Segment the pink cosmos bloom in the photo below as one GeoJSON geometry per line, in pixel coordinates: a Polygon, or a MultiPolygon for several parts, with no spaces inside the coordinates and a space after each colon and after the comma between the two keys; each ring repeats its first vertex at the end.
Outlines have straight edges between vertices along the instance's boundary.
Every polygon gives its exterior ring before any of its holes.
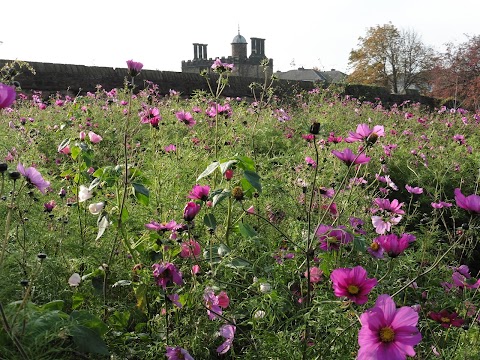
{"type": "Polygon", "coordinates": [[[375,213],[380,210],[381,210],[394,214],[398,214],[402,215],[406,212],[400,208],[404,205],[401,203],[396,199],[392,200],[391,202],[387,199],[377,198],[374,200],[374,204],[378,206],[373,211],[373,213],[375,213]]]}
{"type": "Polygon", "coordinates": [[[79,134],[79,138],[82,142],[85,138],[86,136],[86,133],[83,131],[82,130],[79,134]]]}
{"type": "Polygon", "coordinates": [[[172,220],[167,223],[160,223],[153,221],[147,224],[145,224],[145,227],[150,230],[157,231],[176,231],[180,229],[183,225],[175,223],[177,222],[173,220],[172,220]]]}
{"type": "Polygon", "coordinates": [[[475,194],[464,196],[459,188],[456,188],[454,191],[455,199],[457,206],[466,210],[473,213],[480,214],[480,196],[475,194]]]}
{"type": "Polygon", "coordinates": [[[347,148],[345,148],[343,152],[338,151],[333,149],[332,154],[334,155],[341,160],[348,166],[350,166],[353,164],[364,164],[369,162],[370,161],[370,157],[368,157],[364,154],[357,155],[353,153],[351,149],[347,148]]]}
{"type": "Polygon", "coordinates": [[[367,249],[367,252],[372,256],[375,258],[380,259],[382,259],[384,251],[380,244],[376,241],[374,239],[367,249]]]}
{"type": "Polygon", "coordinates": [[[464,288],[475,289],[480,287],[480,279],[476,279],[471,276],[469,268],[467,265],[461,265],[460,267],[456,268],[452,275],[453,282],[452,287],[457,287],[462,289],[464,288]]]}
{"type": "Polygon", "coordinates": [[[229,118],[232,114],[233,112],[231,108],[230,104],[227,103],[224,105],[213,103],[214,104],[205,111],[207,115],[211,118],[214,118],[217,114],[226,117],[224,118],[229,118]]]}
{"type": "Polygon", "coordinates": [[[346,230],[346,227],[341,225],[335,228],[330,226],[321,224],[317,229],[315,235],[319,238],[320,248],[324,251],[338,250],[342,244],[346,244],[353,241],[353,235],[346,230]]]}
{"type": "Polygon", "coordinates": [[[180,122],[182,122],[189,127],[193,127],[196,123],[196,122],[190,112],[186,112],[183,110],[175,113],[176,117],[180,122]]]}
{"type": "Polygon", "coordinates": [[[368,295],[373,287],[377,285],[377,280],[374,278],[371,279],[367,278],[367,272],[362,266],[357,266],[353,268],[338,268],[332,271],[330,278],[333,283],[334,294],[338,297],[346,297],[356,304],[361,305],[368,301],[368,295]]]}
{"type": "Polygon", "coordinates": [[[53,200],[48,201],[50,202],[44,203],[44,211],[49,213],[52,212],[56,205],[56,202],[53,200]]]}
{"type": "Polygon", "coordinates": [[[93,144],[96,144],[102,141],[104,139],[99,135],[97,134],[92,131],[89,131],[88,136],[90,140],[93,144]]]}
{"type": "Polygon", "coordinates": [[[367,124],[358,124],[357,128],[355,133],[349,131],[349,136],[344,140],[349,143],[360,141],[364,141],[368,144],[373,144],[377,141],[378,137],[382,137],[385,135],[384,131],[384,127],[379,125],[374,126],[371,130],[367,124]]]}
{"type": "Polygon", "coordinates": [[[17,171],[25,177],[28,183],[34,186],[43,194],[45,194],[48,187],[50,187],[50,182],[44,180],[42,176],[38,170],[33,167],[28,167],[26,170],[24,167],[21,163],[18,163],[17,167],[17,171]]]}
{"type": "Polygon", "coordinates": [[[184,210],[183,217],[185,221],[191,221],[193,220],[200,210],[200,205],[195,203],[196,202],[188,202],[185,207],[184,210]]]}
{"type": "Polygon", "coordinates": [[[153,108],[149,108],[144,111],[140,112],[141,123],[147,124],[150,123],[153,127],[157,128],[162,117],[158,108],[154,107],[153,108]]]}
{"type": "Polygon", "coordinates": [[[308,142],[312,142],[310,141],[314,140],[315,136],[316,135],[310,134],[302,134],[301,137],[308,142]]]}
{"type": "Polygon", "coordinates": [[[127,60],[126,63],[127,63],[128,73],[131,77],[134,77],[138,75],[142,69],[143,68],[143,64],[139,62],[136,62],[132,60],[127,60]]]}
{"type": "Polygon", "coordinates": [[[179,295],[176,293],[172,294],[167,296],[170,301],[176,306],[179,308],[182,308],[182,305],[179,300],[179,295]]]}
{"type": "Polygon", "coordinates": [[[203,297],[205,302],[205,306],[207,307],[207,314],[210,320],[216,320],[217,316],[222,314],[222,310],[229,306],[229,300],[228,296],[226,292],[222,291],[217,295],[215,295],[214,290],[210,287],[206,287],[204,293],[203,297]]]}
{"type": "Polygon", "coordinates": [[[164,151],[168,153],[169,152],[175,152],[176,150],[176,146],[173,144],[169,144],[171,145],[168,145],[164,147],[164,151]]]}
{"type": "Polygon", "coordinates": [[[456,327],[460,327],[464,324],[464,320],[458,317],[458,315],[456,312],[450,313],[445,309],[441,311],[437,313],[438,312],[431,312],[428,314],[430,318],[441,324],[442,327],[447,328],[451,327],[452,326],[456,327]]]}
{"type": "Polygon", "coordinates": [[[0,109],[10,107],[10,106],[14,101],[16,97],[16,91],[14,87],[9,86],[2,83],[0,83],[0,109]]]}
{"type": "Polygon", "coordinates": [[[189,239],[191,240],[182,243],[181,246],[182,249],[180,255],[183,258],[198,258],[201,252],[201,248],[199,243],[193,239],[189,239]]]}
{"type": "Polygon", "coordinates": [[[305,158],[305,162],[310,166],[314,168],[318,167],[317,166],[317,163],[310,157],[308,156],[305,158]]]}
{"type": "Polygon", "coordinates": [[[447,208],[452,206],[452,204],[447,202],[441,201],[440,201],[436,203],[432,202],[431,205],[432,207],[436,209],[447,208]]]}
{"type": "Polygon", "coordinates": [[[322,279],[323,271],[317,267],[310,267],[309,271],[305,271],[304,275],[308,280],[308,273],[310,273],[310,282],[313,283],[317,283],[321,281],[322,279]]]}
{"type": "Polygon", "coordinates": [[[385,183],[391,188],[396,191],[398,190],[398,188],[394,182],[391,179],[389,175],[381,176],[377,174],[375,176],[378,181],[385,183]]]}
{"type": "Polygon", "coordinates": [[[387,294],[378,296],[375,306],[363,313],[360,317],[360,321],[362,325],[358,335],[358,343],[360,347],[357,360],[368,360],[372,359],[383,360],[405,360],[407,355],[411,357],[416,356],[413,347],[421,341],[422,337],[416,326],[417,326],[419,315],[410,306],[405,306],[397,309],[393,299],[387,294]]]}
{"type": "Polygon", "coordinates": [[[163,287],[163,289],[166,289],[167,285],[172,282],[178,285],[183,285],[182,275],[180,271],[176,267],[173,263],[163,262],[161,263],[157,263],[152,265],[153,275],[157,284],[158,285],[163,287]]]}
{"type": "Polygon", "coordinates": [[[166,354],[167,360],[194,360],[194,358],[184,349],[180,347],[171,347],[167,346],[166,354]]]}
{"type": "Polygon", "coordinates": [[[218,58],[217,57],[211,67],[211,68],[213,71],[218,73],[229,72],[233,71],[234,65],[235,64],[222,63],[222,61],[218,58]]]}
{"type": "Polygon", "coordinates": [[[192,189],[189,194],[188,198],[193,199],[204,201],[208,200],[209,190],[210,192],[210,187],[207,185],[204,186],[196,184],[192,189]]]}
{"type": "Polygon", "coordinates": [[[388,235],[382,235],[378,236],[375,240],[390,257],[396,257],[402,253],[408,247],[411,242],[415,241],[415,236],[408,234],[403,234],[400,238],[394,234],[390,234],[388,235]]]}
{"type": "Polygon", "coordinates": [[[224,354],[229,351],[229,350],[232,345],[234,338],[235,333],[237,328],[233,325],[226,324],[228,325],[223,325],[220,329],[220,335],[226,339],[224,343],[223,343],[217,348],[217,352],[220,354],[224,354]]]}
{"type": "Polygon", "coordinates": [[[372,224],[375,228],[376,233],[379,234],[384,234],[391,231],[391,227],[392,225],[396,225],[401,221],[402,217],[401,215],[394,215],[390,216],[372,216],[371,218],[372,220],[372,224]]]}
{"type": "Polygon", "coordinates": [[[407,184],[406,183],[405,187],[407,191],[411,194],[416,194],[418,195],[423,193],[423,188],[417,187],[413,187],[407,184]]]}

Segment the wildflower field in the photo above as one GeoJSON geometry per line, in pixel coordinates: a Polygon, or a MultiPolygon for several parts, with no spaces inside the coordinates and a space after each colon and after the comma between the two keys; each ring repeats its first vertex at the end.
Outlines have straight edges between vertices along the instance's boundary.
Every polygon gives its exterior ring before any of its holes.
{"type": "Polygon", "coordinates": [[[142,69],[142,63],[128,61],[129,76],[123,89],[102,89],[78,97],[29,95],[1,83],[0,87],[0,359],[460,359],[480,359],[480,246],[479,242],[480,114],[460,108],[424,109],[421,104],[409,102],[390,105],[340,96],[338,88],[317,89],[280,98],[274,95],[275,80],[252,86],[257,94],[251,99],[222,97],[232,66],[217,61],[212,68],[218,75],[208,91],[186,98],[174,90],[162,95],[152,82],[139,92],[135,77],[142,69]]]}

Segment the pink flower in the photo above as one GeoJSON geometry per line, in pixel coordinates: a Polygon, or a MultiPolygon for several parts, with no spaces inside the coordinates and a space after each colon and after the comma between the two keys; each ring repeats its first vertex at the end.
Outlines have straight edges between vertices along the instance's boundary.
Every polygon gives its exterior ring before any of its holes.
{"type": "Polygon", "coordinates": [[[82,130],[79,134],[79,138],[82,142],[85,138],[86,136],[86,133],[83,131],[82,130]]]}
{"type": "Polygon", "coordinates": [[[330,226],[321,224],[317,229],[315,235],[319,238],[320,248],[325,251],[338,250],[341,244],[346,244],[353,241],[353,235],[346,230],[346,227],[341,225],[335,228],[330,226]]]}
{"type": "Polygon", "coordinates": [[[412,194],[422,194],[423,192],[423,188],[417,187],[411,187],[410,185],[406,184],[405,187],[408,192],[412,194]]]}
{"type": "Polygon", "coordinates": [[[164,151],[168,153],[169,152],[175,152],[176,150],[176,146],[173,144],[169,144],[171,145],[168,145],[164,147],[164,151]]]}
{"type": "Polygon", "coordinates": [[[131,77],[134,77],[138,75],[142,69],[143,68],[143,64],[139,62],[136,62],[132,60],[127,60],[126,63],[127,63],[128,73],[131,77]]]}
{"type": "Polygon", "coordinates": [[[173,263],[163,262],[161,263],[157,263],[152,265],[153,275],[157,284],[158,285],[163,287],[163,289],[166,289],[167,285],[172,282],[178,285],[183,285],[182,275],[180,271],[176,267],[173,263]]]}
{"type": "Polygon", "coordinates": [[[204,186],[196,184],[192,189],[189,194],[188,198],[193,199],[204,201],[208,200],[209,190],[210,192],[210,187],[207,185],[204,186]]]}
{"type": "Polygon", "coordinates": [[[457,206],[466,210],[473,213],[480,214],[480,196],[475,194],[464,196],[459,188],[456,188],[454,191],[455,199],[457,206]]]}
{"type": "Polygon", "coordinates": [[[407,355],[411,357],[416,356],[413,347],[421,341],[422,337],[416,326],[417,326],[419,315],[411,307],[407,306],[397,309],[393,300],[388,294],[378,296],[375,306],[363,313],[360,317],[360,321],[362,325],[358,335],[358,343],[360,347],[357,360],[368,360],[372,359],[383,360],[405,360],[407,355]]]}
{"type": "Polygon", "coordinates": [[[442,201],[440,201],[436,203],[432,202],[431,205],[433,208],[438,209],[450,207],[453,205],[450,203],[449,203],[442,201]]]}
{"type": "Polygon", "coordinates": [[[234,173],[233,169],[227,169],[224,174],[225,179],[228,181],[230,181],[233,177],[234,173]]]}
{"type": "Polygon", "coordinates": [[[14,87],[9,86],[2,83],[0,83],[0,109],[10,107],[11,104],[15,101],[16,95],[16,91],[14,87]]]}
{"type": "Polygon", "coordinates": [[[141,123],[147,124],[150,123],[153,127],[158,128],[158,126],[161,119],[162,121],[162,116],[161,116],[158,108],[154,107],[153,108],[149,108],[144,111],[143,110],[140,114],[141,119],[141,123]]]}
{"type": "Polygon", "coordinates": [[[180,347],[171,347],[167,346],[166,354],[167,360],[194,360],[194,358],[184,349],[180,347]]]}
{"type": "Polygon", "coordinates": [[[198,258],[201,252],[201,248],[199,243],[193,239],[191,239],[187,241],[182,243],[181,246],[182,250],[181,251],[180,256],[184,258],[198,258]]]}
{"type": "Polygon", "coordinates": [[[348,166],[350,166],[353,164],[364,164],[369,162],[370,161],[370,157],[368,157],[364,154],[355,155],[349,148],[345,148],[343,152],[338,151],[333,149],[332,154],[334,155],[341,160],[348,166]]]}
{"type": "Polygon", "coordinates": [[[375,228],[376,233],[379,234],[385,234],[386,232],[390,232],[391,228],[392,225],[396,225],[401,221],[402,217],[401,215],[393,215],[391,216],[373,216],[371,217],[372,221],[372,224],[375,228]]]}
{"type": "Polygon", "coordinates": [[[322,279],[323,271],[317,267],[310,267],[309,271],[305,271],[304,275],[308,280],[308,275],[310,272],[310,282],[313,283],[317,283],[321,281],[322,279]]]}
{"type": "Polygon", "coordinates": [[[193,127],[196,123],[196,122],[190,112],[185,112],[183,109],[182,111],[176,112],[176,118],[181,122],[182,122],[189,127],[193,127]]]}
{"type": "Polygon", "coordinates": [[[237,328],[233,325],[226,324],[228,325],[223,325],[220,329],[220,335],[226,339],[224,343],[223,343],[217,348],[217,352],[220,354],[224,354],[229,351],[230,348],[233,342],[235,333],[237,328]]]}
{"type": "Polygon", "coordinates": [[[210,320],[215,320],[218,316],[222,314],[222,310],[229,306],[229,299],[227,294],[223,291],[220,292],[219,295],[215,295],[214,290],[210,287],[206,287],[204,293],[203,297],[205,302],[205,306],[207,307],[207,314],[210,320]]]}
{"type": "Polygon", "coordinates": [[[96,144],[102,141],[103,138],[99,135],[93,132],[94,131],[89,131],[88,135],[89,139],[92,143],[96,144]]]}
{"type": "Polygon", "coordinates": [[[233,70],[234,66],[234,64],[222,63],[222,61],[218,58],[216,58],[214,62],[211,67],[211,68],[214,72],[221,73],[226,72],[230,72],[233,70]]]}
{"type": "Polygon", "coordinates": [[[185,207],[184,210],[183,217],[185,221],[191,221],[193,220],[200,210],[200,205],[195,203],[196,202],[188,202],[185,207]]]}
{"type": "Polygon", "coordinates": [[[349,136],[344,140],[349,143],[360,141],[364,141],[368,144],[373,144],[377,141],[378,137],[382,137],[385,135],[384,131],[384,127],[379,125],[374,126],[374,128],[370,130],[369,126],[366,124],[358,124],[357,128],[355,133],[349,131],[349,136]]]}
{"type": "Polygon", "coordinates": [[[460,327],[463,325],[464,321],[463,319],[459,318],[457,313],[456,312],[450,313],[445,309],[437,313],[435,312],[431,312],[428,314],[430,318],[441,324],[442,327],[447,328],[448,328],[452,326],[456,327],[460,327]]]}
{"type": "Polygon", "coordinates": [[[24,167],[21,163],[18,163],[17,167],[17,171],[26,178],[27,182],[31,185],[35,186],[42,194],[45,194],[48,187],[49,188],[51,183],[43,179],[42,175],[38,172],[38,170],[33,167],[28,167],[26,170],[24,167]]]}
{"type": "Polygon", "coordinates": [[[411,242],[415,241],[415,236],[408,234],[403,234],[400,238],[394,234],[388,235],[382,235],[378,236],[375,240],[390,257],[396,257],[402,253],[408,247],[411,242]]]}
{"type": "Polygon", "coordinates": [[[176,306],[179,308],[182,308],[182,305],[179,300],[179,295],[176,293],[172,294],[167,296],[170,301],[176,306]]]}
{"type": "Polygon", "coordinates": [[[310,157],[308,155],[305,159],[305,162],[312,167],[315,168],[317,167],[317,163],[310,157]]]}
{"type": "Polygon", "coordinates": [[[391,202],[387,199],[377,198],[374,200],[374,204],[377,205],[377,208],[372,212],[375,213],[380,210],[381,210],[394,214],[398,214],[402,215],[406,212],[400,208],[404,205],[401,203],[396,199],[392,200],[391,202]]]}
{"type": "Polygon", "coordinates": [[[356,304],[361,305],[368,301],[368,295],[377,282],[376,278],[368,279],[366,270],[362,266],[357,266],[353,268],[339,268],[332,271],[330,278],[333,283],[334,294],[338,297],[346,297],[356,304]]]}
{"type": "Polygon", "coordinates": [[[374,257],[374,258],[381,259],[383,258],[383,253],[384,251],[380,244],[376,241],[374,240],[367,249],[367,251],[370,255],[374,257]]]}

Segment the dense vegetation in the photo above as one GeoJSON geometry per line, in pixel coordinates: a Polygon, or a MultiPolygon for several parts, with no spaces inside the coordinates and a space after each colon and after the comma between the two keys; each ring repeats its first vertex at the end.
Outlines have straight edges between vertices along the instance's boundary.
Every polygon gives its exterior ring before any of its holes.
{"type": "Polygon", "coordinates": [[[461,109],[441,108],[429,113],[419,104],[407,102],[390,107],[340,96],[336,88],[319,89],[290,98],[276,98],[271,91],[276,83],[253,86],[262,94],[251,101],[221,97],[222,89],[228,85],[229,66],[216,64],[221,77],[209,93],[198,93],[187,100],[173,90],[167,95],[158,94],[154,83],[138,93],[134,85],[135,63],[130,63],[131,76],[123,89],[104,89],[74,98],[59,96],[45,100],[38,93],[27,97],[18,92],[15,104],[0,110],[1,231],[0,286],[0,359],[155,359],[216,359],[340,359],[367,358],[367,351],[381,359],[403,358],[416,352],[415,359],[479,359],[479,228],[480,198],[476,194],[479,176],[480,115],[461,109]]]}

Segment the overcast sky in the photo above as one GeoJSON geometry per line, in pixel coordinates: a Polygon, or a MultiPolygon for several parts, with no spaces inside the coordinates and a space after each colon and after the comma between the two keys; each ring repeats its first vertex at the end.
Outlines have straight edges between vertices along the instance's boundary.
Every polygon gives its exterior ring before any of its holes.
{"type": "Polygon", "coordinates": [[[349,73],[348,60],[350,51],[358,46],[358,37],[365,35],[368,28],[390,22],[399,29],[412,30],[418,33],[424,43],[442,51],[446,42],[460,43],[467,40],[466,35],[480,35],[480,0],[346,0],[324,1],[320,0],[274,1],[246,0],[241,1],[161,0],[112,1],[108,0],[83,0],[76,2],[64,0],[18,0],[3,2],[1,7],[0,36],[0,59],[34,61],[116,67],[126,67],[125,61],[129,59],[142,62],[147,70],[181,71],[181,61],[193,59],[193,43],[208,43],[208,56],[212,58],[231,55],[231,43],[240,25],[240,32],[247,40],[250,55],[250,37],[265,38],[265,54],[274,61],[274,71],[285,71],[298,67],[340,70],[349,73]]]}

